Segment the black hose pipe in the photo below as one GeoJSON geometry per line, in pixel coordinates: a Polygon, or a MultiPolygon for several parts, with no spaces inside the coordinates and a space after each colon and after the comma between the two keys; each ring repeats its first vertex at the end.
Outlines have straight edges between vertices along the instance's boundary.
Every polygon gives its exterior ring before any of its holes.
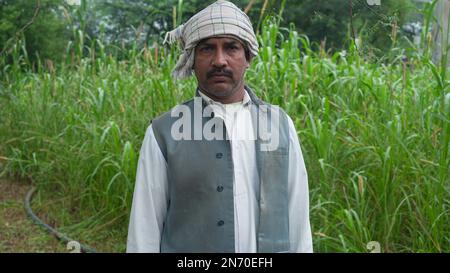
{"type": "MultiPolygon", "coordinates": [[[[28,192],[25,198],[25,203],[24,201],[25,209],[28,215],[32,220],[35,223],[46,230],[48,232],[53,235],[58,239],[66,244],[72,241],[76,241],[72,239],[45,223],[38,217],[35,214],[32,210],[30,204],[33,196],[36,191],[36,187],[32,187],[28,192]]],[[[80,251],[84,253],[96,253],[97,251],[93,248],[89,246],[81,244],[79,244],[80,246],[80,251]]]]}

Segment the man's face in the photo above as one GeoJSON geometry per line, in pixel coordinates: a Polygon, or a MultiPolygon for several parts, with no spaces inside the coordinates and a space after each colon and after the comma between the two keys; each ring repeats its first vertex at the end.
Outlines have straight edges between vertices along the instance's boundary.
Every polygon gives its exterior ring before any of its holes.
{"type": "Polygon", "coordinates": [[[194,70],[198,81],[199,87],[211,97],[219,100],[229,98],[244,87],[244,74],[249,65],[249,61],[247,60],[243,44],[238,39],[219,37],[202,40],[196,47],[195,52],[194,70]]]}

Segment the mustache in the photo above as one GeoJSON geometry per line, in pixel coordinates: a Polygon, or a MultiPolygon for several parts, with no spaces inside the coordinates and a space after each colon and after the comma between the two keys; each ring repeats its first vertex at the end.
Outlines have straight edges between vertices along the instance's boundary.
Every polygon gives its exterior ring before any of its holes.
{"type": "Polygon", "coordinates": [[[214,69],[210,71],[206,73],[206,75],[208,79],[214,76],[224,76],[232,78],[233,75],[231,71],[230,70],[222,69],[214,69]]]}

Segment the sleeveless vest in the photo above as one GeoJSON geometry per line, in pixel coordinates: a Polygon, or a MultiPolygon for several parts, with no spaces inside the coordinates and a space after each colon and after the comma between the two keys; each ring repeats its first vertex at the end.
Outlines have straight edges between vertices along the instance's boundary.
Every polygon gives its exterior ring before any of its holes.
{"type": "MultiPolygon", "coordinates": [[[[234,208],[233,185],[234,170],[230,142],[227,137],[224,121],[212,114],[195,119],[195,113],[204,113],[208,107],[197,91],[195,98],[177,106],[170,111],[152,120],[152,126],[156,140],[167,163],[169,198],[168,210],[164,223],[161,240],[161,252],[216,252],[235,252],[234,223],[234,208]],[[175,114],[177,107],[187,110],[190,128],[187,132],[189,137],[179,139],[173,135],[173,126],[181,118],[175,114]],[[199,138],[198,131],[209,122],[224,126],[221,134],[218,126],[212,126],[221,138],[211,139],[199,138]]],[[[289,252],[288,185],[289,132],[287,114],[279,108],[268,104],[256,97],[249,87],[245,87],[251,99],[249,104],[255,135],[255,148],[259,178],[259,218],[257,222],[257,252],[289,252]],[[264,126],[272,134],[277,134],[278,140],[272,148],[265,136],[260,132],[264,126]]]]}

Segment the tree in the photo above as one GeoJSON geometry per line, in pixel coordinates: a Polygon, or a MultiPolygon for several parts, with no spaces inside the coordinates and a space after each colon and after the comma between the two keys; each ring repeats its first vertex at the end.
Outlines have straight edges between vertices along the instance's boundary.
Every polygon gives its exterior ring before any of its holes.
{"type": "Polygon", "coordinates": [[[441,63],[441,59],[447,57],[447,60],[444,60],[444,65],[446,62],[446,66],[450,67],[450,55],[448,54],[449,48],[448,49],[449,35],[449,26],[450,22],[449,19],[450,5],[450,1],[446,0],[439,0],[435,8],[434,12],[436,21],[433,25],[432,38],[433,36],[433,53],[432,58],[433,62],[437,65],[441,63]]]}
{"type": "MultiPolygon", "coordinates": [[[[247,11],[256,31],[261,21],[261,16],[273,15],[277,16],[282,8],[283,12],[281,22],[282,26],[288,27],[290,23],[294,23],[300,33],[307,35],[311,41],[319,43],[326,39],[326,47],[338,49],[347,47],[352,34],[359,37],[364,36],[366,42],[384,50],[388,48],[396,37],[392,37],[392,29],[402,25],[411,9],[411,0],[384,0],[379,3],[382,5],[369,5],[367,0],[287,0],[283,1],[269,0],[231,0],[238,6],[247,11]]],[[[197,0],[184,1],[174,0],[163,1],[149,0],[102,0],[99,5],[104,16],[108,21],[108,25],[113,26],[109,33],[115,42],[127,40],[134,40],[136,33],[140,33],[140,39],[147,45],[151,39],[161,38],[165,32],[176,27],[174,23],[179,24],[184,22],[194,14],[216,0],[201,1],[197,0]]]]}
{"type": "Polygon", "coordinates": [[[300,33],[307,35],[311,41],[318,43],[326,39],[326,43],[327,47],[339,49],[348,47],[349,37],[356,36],[364,36],[367,42],[375,47],[384,49],[388,48],[391,43],[391,33],[392,27],[400,26],[405,22],[407,14],[411,11],[412,5],[410,0],[384,0],[380,1],[380,5],[369,5],[372,3],[365,0],[304,0],[300,1],[292,0],[287,0],[286,5],[287,7],[283,15],[283,20],[285,24],[290,22],[294,23],[300,33]]]}
{"type": "MultiPolygon", "coordinates": [[[[71,36],[74,27],[80,30],[90,38],[99,38],[108,44],[130,46],[137,42],[138,46],[150,45],[155,40],[161,40],[166,32],[189,19],[194,14],[216,0],[169,0],[165,1],[149,0],[82,0],[79,8],[69,7],[64,0],[0,0],[0,45],[2,49],[8,47],[7,42],[20,37],[25,37],[29,57],[37,53],[44,58],[59,59],[63,54],[68,41],[77,38],[71,36]]],[[[363,38],[365,42],[384,52],[395,44],[398,26],[402,25],[410,9],[410,0],[382,0],[379,6],[370,6],[366,0],[230,0],[247,12],[257,32],[263,16],[272,15],[278,16],[283,11],[280,21],[282,26],[287,27],[292,23],[296,26],[299,33],[306,35],[317,44],[326,39],[326,48],[340,49],[348,47],[349,37],[363,38]]]]}
{"type": "MultiPolygon", "coordinates": [[[[124,42],[127,43],[131,41],[137,40],[143,44],[149,44],[151,40],[161,39],[164,33],[174,28],[178,25],[184,22],[197,12],[216,0],[201,1],[197,0],[184,1],[174,0],[161,1],[149,0],[102,0],[97,2],[96,7],[104,24],[110,26],[106,30],[106,34],[110,39],[112,43],[120,44],[124,42]]],[[[244,9],[251,2],[253,2],[252,9],[249,10],[249,15],[256,27],[263,1],[241,0],[239,1],[232,1],[238,6],[244,9]]]]}
{"type": "Polygon", "coordinates": [[[27,0],[0,0],[0,51],[7,52],[14,43],[19,39],[24,39],[26,43],[26,49],[31,59],[35,59],[37,54],[46,59],[58,60],[63,56],[65,47],[69,39],[70,32],[61,7],[63,0],[37,0],[33,1],[27,0]]]}

